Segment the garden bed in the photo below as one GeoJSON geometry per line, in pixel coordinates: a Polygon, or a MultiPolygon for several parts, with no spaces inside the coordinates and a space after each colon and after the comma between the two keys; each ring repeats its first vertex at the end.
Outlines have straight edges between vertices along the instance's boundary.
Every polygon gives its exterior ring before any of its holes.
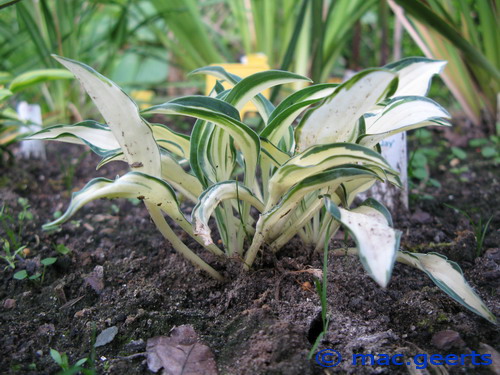
{"type": "MultiPolygon", "coordinates": [[[[226,282],[214,281],[175,253],[156,230],[142,204],[125,200],[92,202],[57,232],[42,232],[41,225],[53,219],[54,212],[65,210],[70,200],[64,181],[71,178],[68,161],[77,159],[83,151],[82,147],[58,144],[48,144],[48,162],[16,160],[14,166],[0,168],[0,205],[5,204],[13,218],[22,210],[17,198],[28,199],[33,219],[27,222],[19,240],[30,249],[26,259],[17,261],[16,270],[8,269],[2,272],[0,292],[0,366],[2,373],[23,374],[56,373],[59,368],[49,355],[50,347],[68,354],[71,363],[91,355],[93,337],[108,327],[117,326],[118,333],[111,343],[95,349],[97,373],[122,374],[148,374],[146,357],[133,354],[144,353],[148,338],[168,334],[174,326],[192,324],[202,342],[213,350],[220,374],[325,374],[325,370],[307,356],[321,329],[321,306],[311,273],[301,271],[322,268],[322,256],[294,240],[273,257],[267,254],[260,258],[251,272],[242,272],[239,261],[209,261],[228,278],[226,282]],[[30,274],[42,271],[41,259],[57,256],[57,262],[47,267],[43,280],[15,280],[14,272],[25,270],[30,274]],[[64,256],[55,251],[56,244],[64,244],[71,252],[64,256]]],[[[483,350],[485,344],[498,348],[500,342],[497,328],[448,298],[421,272],[396,263],[389,287],[383,290],[365,273],[356,257],[331,255],[329,259],[328,296],[330,328],[319,349],[334,348],[345,357],[339,366],[328,369],[326,373],[407,373],[405,366],[353,366],[350,360],[352,353],[379,354],[466,354],[483,350]],[[437,333],[449,329],[456,333],[437,333]]],[[[467,149],[469,170],[461,174],[451,174],[447,159],[442,165],[431,166],[433,176],[442,187],[425,186],[413,195],[410,213],[393,213],[396,228],[403,230],[402,249],[423,252],[436,251],[459,263],[467,279],[495,315],[499,315],[500,238],[498,213],[500,190],[498,166],[481,158],[474,149],[467,149]],[[446,203],[485,218],[493,216],[481,256],[477,257],[473,228],[466,217],[447,207],[446,203]]],[[[126,170],[123,164],[108,165],[95,172],[96,156],[88,154],[76,168],[72,186],[79,191],[92,176],[114,177],[126,170]]],[[[464,365],[448,366],[449,373],[491,373],[487,366],[473,366],[469,358],[464,365]]],[[[184,238],[192,249],[200,249],[194,241],[184,238]]],[[[340,247],[343,243],[338,239],[331,247],[340,247]]]]}

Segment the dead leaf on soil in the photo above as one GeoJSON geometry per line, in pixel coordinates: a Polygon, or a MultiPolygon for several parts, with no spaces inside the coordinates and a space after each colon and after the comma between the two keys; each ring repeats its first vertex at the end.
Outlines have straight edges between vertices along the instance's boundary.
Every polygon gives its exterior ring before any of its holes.
{"type": "Polygon", "coordinates": [[[114,326],[112,326],[102,331],[97,337],[95,342],[94,347],[100,347],[112,342],[118,332],[118,327],[114,326]]]}
{"type": "Polygon", "coordinates": [[[218,373],[213,353],[209,347],[198,342],[198,336],[191,325],[185,325],[174,328],[171,332],[170,337],[164,336],[159,336],[152,338],[147,341],[147,358],[148,368],[155,373],[159,370],[163,368],[162,375],[217,375],[218,373]]]}
{"type": "Polygon", "coordinates": [[[99,265],[94,268],[94,270],[84,279],[86,284],[87,284],[98,294],[100,294],[104,288],[104,268],[99,265]]]}

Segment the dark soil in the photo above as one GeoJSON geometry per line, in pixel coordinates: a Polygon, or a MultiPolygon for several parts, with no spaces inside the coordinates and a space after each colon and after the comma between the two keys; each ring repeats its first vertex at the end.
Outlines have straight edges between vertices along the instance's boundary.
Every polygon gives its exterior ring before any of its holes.
{"type": "MultiPolygon", "coordinates": [[[[306,357],[322,328],[320,299],[314,289],[314,277],[306,269],[322,269],[322,254],[315,254],[295,239],[274,258],[266,254],[251,272],[242,272],[237,261],[214,264],[227,278],[227,283],[216,282],[179,256],[154,228],[143,205],[124,200],[92,202],[55,233],[42,232],[41,225],[53,219],[54,212],[66,210],[69,200],[61,166],[77,159],[83,149],[77,146],[48,144],[48,161],[16,161],[14,165],[0,169],[0,201],[15,218],[20,211],[19,197],[28,198],[33,219],[27,222],[20,236],[20,243],[30,248],[26,258],[19,258],[15,270],[2,268],[0,291],[0,374],[52,374],[60,370],[49,355],[50,347],[68,354],[71,363],[95,354],[95,371],[104,374],[150,374],[144,356],[134,354],[145,352],[145,343],[151,337],[168,334],[174,326],[192,324],[203,342],[214,351],[220,374],[386,374],[409,373],[405,366],[364,366],[351,364],[351,354],[405,354],[405,359],[414,354],[468,354],[480,351],[482,342],[499,349],[498,328],[462,307],[444,294],[422,272],[397,264],[389,287],[383,290],[367,276],[356,257],[329,257],[328,293],[329,329],[318,349],[330,348],[339,351],[344,358],[339,366],[325,369],[306,357]],[[57,263],[47,267],[43,281],[15,280],[12,275],[23,268],[31,275],[42,270],[41,259],[57,255],[57,263]],[[93,337],[109,326],[116,326],[119,332],[110,344],[92,350],[93,337]],[[437,342],[440,335],[458,334],[449,345],[437,342]],[[72,252],[61,256],[55,250],[55,244],[65,244],[72,252]]],[[[445,158],[442,166],[432,166],[432,176],[441,182],[441,188],[426,186],[414,191],[410,212],[394,214],[396,227],[403,231],[402,248],[420,252],[437,251],[460,263],[467,279],[496,315],[500,314],[499,291],[500,260],[499,237],[499,167],[476,156],[475,150],[470,150],[468,182],[461,182],[459,176],[449,172],[445,158]],[[458,214],[445,203],[470,211],[475,219],[494,216],[485,240],[483,253],[477,258],[473,228],[465,216],[458,214]]],[[[122,163],[95,171],[96,157],[88,154],[76,168],[73,185],[76,192],[92,177],[103,176],[113,178],[124,171],[122,163]]],[[[473,366],[469,358],[464,365],[447,366],[449,373],[489,374],[492,366],[473,366]]],[[[186,239],[191,248],[201,250],[194,242],[186,239]]]]}

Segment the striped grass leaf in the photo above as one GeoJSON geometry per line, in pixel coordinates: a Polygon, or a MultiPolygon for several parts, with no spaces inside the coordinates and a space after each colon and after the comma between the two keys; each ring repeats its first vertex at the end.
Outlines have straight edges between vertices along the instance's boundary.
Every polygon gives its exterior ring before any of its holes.
{"type": "Polygon", "coordinates": [[[355,133],[357,120],[365,113],[386,97],[391,95],[395,91],[397,83],[397,73],[382,69],[368,69],[357,74],[337,88],[331,96],[326,98],[322,104],[308,111],[298,126],[295,134],[298,151],[303,151],[312,145],[354,141],[353,137],[355,133]]]}
{"type": "Polygon", "coordinates": [[[74,75],[66,70],[62,69],[43,69],[39,70],[32,70],[22,74],[14,78],[11,82],[9,86],[9,90],[16,93],[31,86],[45,82],[56,80],[65,79],[73,79],[74,75]]]}
{"type": "MultiPolygon", "coordinates": [[[[395,0],[395,2],[407,11],[411,15],[427,26],[435,30],[449,41],[464,54],[465,58],[488,72],[496,81],[500,81],[500,70],[483,53],[480,48],[472,44],[455,28],[430,7],[416,0],[395,0]]],[[[494,32],[492,29],[484,32],[494,32]]]]}
{"type": "Polygon", "coordinates": [[[13,95],[12,91],[8,90],[9,89],[0,88],[0,103],[13,95]]]}

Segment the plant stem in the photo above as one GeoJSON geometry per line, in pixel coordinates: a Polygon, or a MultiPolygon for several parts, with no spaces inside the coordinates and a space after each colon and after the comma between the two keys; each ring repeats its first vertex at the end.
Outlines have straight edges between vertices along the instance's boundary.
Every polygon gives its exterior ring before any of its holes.
{"type": "Polygon", "coordinates": [[[171,243],[175,250],[182,254],[187,259],[200,268],[208,273],[216,279],[221,281],[225,279],[214,269],[193,252],[178,238],[166,221],[159,208],[146,202],[144,202],[155,224],[164,237],[171,243]]]}

